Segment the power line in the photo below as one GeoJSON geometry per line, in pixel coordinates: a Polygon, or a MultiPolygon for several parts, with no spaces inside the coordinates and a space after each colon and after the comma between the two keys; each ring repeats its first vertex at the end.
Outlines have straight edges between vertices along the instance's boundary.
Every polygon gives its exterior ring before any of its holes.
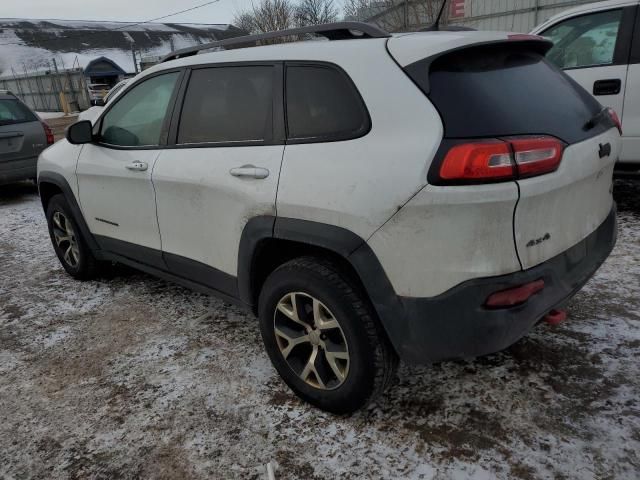
{"type": "MultiPolygon", "coordinates": [[[[135,23],[127,23],[121,27],[119,27],[112,29],[97,30],[82,34],[56,37],[48,40],[47,41],[65,40],[77,37],[86,37],[87,35],[118,31],[141,25],[150,23],[195,10],[218,2],[221,0],[212,0],[205,3],[197,5],[193,7],[159,17],[135,23]]],[[[24,43],[18,42],[10,42],[8,43],[1,43],[0,46],[11,45],[24,45],[24,43]]]]}

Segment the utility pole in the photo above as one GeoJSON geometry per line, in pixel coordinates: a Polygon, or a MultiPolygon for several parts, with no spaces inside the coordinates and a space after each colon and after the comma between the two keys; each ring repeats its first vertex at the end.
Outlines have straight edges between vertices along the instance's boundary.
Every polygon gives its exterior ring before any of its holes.
{"type": "Polygon", "coordinates": [[[132,41],[131,46],[131,50],[133,61],[134,66],[134,70],[135,74],[138,74],[139,73],[138,68],[136,54],[134,46],[134,44],[132,41]]]}

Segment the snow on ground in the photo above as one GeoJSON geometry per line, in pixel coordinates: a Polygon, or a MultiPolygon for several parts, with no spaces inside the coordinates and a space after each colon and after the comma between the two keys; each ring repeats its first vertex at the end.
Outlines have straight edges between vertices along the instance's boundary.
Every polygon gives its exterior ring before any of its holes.
{"type": "Polygon", "coordinates": [[[66,275],[52,252],[36,191],[27,184],[0,189],[0,478],[265,478],[264,464],[275,462],[277,479],[350,478],[497,479],[640,479],[640,208],[640,182],[617,181],[615,194],[619,203],[620,239],[611,257],[569,307],[570,320],[559,327],[540,326],[507,351],[472,361],[449,362],[427,367],[401,367],[396,383],[376,405],[348,417],[337,417],[308,407],[291,394],[278,378],[262,348],[257,322],[244,312],[223,302],[142,274],[120,270],[98,281],[76,282],[66,275]]]}

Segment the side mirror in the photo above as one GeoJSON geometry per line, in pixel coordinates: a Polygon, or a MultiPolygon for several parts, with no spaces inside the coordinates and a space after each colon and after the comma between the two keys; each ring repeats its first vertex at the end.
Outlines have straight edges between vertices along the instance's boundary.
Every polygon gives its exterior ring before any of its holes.
{"type": "Polygon", "coordinates": [[[90,143],[93,139],[92,131],[93,127],[91,122],[87,120],[83,120],[75,123],[69,126],[66,132],[66,138],[70,143],[75,145],[82,144],[90,143]]]}
{"type": "Polygon", "coordinates": [[[104,99],[96,99],[94,102],[95,106],[105,106],[105,102],[104,99]]]}

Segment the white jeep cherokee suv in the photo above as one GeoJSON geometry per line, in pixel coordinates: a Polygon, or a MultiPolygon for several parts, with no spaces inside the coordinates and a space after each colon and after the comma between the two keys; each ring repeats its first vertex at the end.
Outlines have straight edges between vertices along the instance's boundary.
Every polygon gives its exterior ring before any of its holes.
{"type": "Polygon", "coordinates": [[[319,407],[334,412],[352,412],[380,393],[392,378],[398,360],[421,363],[488,354],[508,347],[578,291],[610,253],[616,238],[615,204],[612,199],[612,171],[620,150],[620,134],[612,115],[576,83],[543,58],[552,43],[540,37],[483,32],[427,32],[392,36],[368,24],[344,23],[295,30],[322,34],[332,41],[308,41],[196,54],[201,48],[229,46],[284,34],[280,33],[226,40],[176,53],[131,81],[94,123],[80,121],[69,128],[66,139],[46,150],[39,159],[39,187],[54,249],[67,272],[78,279],[94,278],[103,261],[119,262],[245,306],[258,315],[266,349],[278,373],[297,395],[319,407]]]}

